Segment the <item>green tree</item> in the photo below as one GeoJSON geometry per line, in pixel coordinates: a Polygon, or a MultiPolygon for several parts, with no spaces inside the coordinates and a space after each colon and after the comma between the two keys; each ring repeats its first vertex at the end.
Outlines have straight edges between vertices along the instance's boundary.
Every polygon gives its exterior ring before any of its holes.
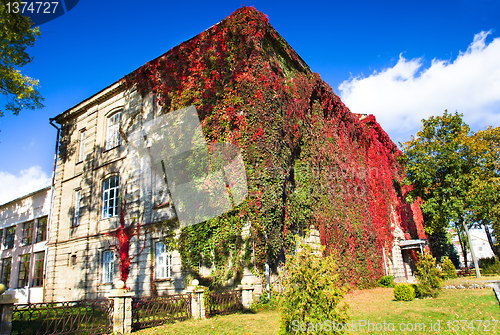
{"type": "Polygon", "coordinates": [[[417,263],[417,270],[416,275],[418,282],[418,291],[422,297],[437,297],[442,288],[443,284],[443,280],[444,274],[441,270],[436,267],[436,259],[432,257],[431,253],[425,252],[419,255],[419,259],[417,263]]]}
{"type": "MultiPolygon", "coordinates": [[[[1,0],[0,13],[0,91],[6,98],[6,110],[12,111],[16,116],[23,109],[28,109],[43,108],[43,98],[35,88],[39,85],[39,81],[22,74],[19,69],[28,64],[33,60],[26,51],[26,47],[34,45],[36,39],[40,34],[38,28],[31,29],[32,23],[30,19],[21,15],[20,13],[9,13],[6,5],[9,1],[12,9],[12,1],[1,0]]],[[[3,116],[3,111],[0,109],[0,116],[3,116]]]]}
{"type": "MultiPolygon", "coordinates": [[[[443,115],[422,120],[424,128],[410,141],[405,143],[403,149],[404,153],[403,158],[407,163],[405,179],[407,183],[412,184],[413,188],[409,195],[409,201],[414,201],[418,196],[424,201],[421,206],[424,216],[425,228],[428,233],[438,232],[447,228],[453,222],[458,231],[463,227],[468,236],[468,228],[472,225],[474,201],[472,200],[470,191],[476,181],[481,179],[478,166],[484,161],[472,155],[473,151],[467,144],[472,134],[468,125],[463,122],[461,113],[450,114],[447,110],[443,115]]],[[[476,267],[476,276],[480,276],[478,265],[471,247],[471,251],[476,267]]]]}
{"type": "MultiPolygon", "coordinates": [[[[332,333],[327,329],[317,328],[320,324],[337,329],[344,329],[345,324],[348,320],[347,307],[343,300],[346,289],[340,286],[336,265],[332,255],[322,257],[320,252],[314,252],[310,245],[301,242],[298,247],[298,252],[294,255],[288,255],[280,276],[282,289],[278,297],[281,322],[280,327],[280,334],[303,334],[308,333],[321,334],[332,333]],[[325,320],[329,320],[332,324],[328,325],[324,324],[325,320]],[[343,325],[340,327],[334,326],[333,322],[343,325]]],[[[338,331],[337,333],[344,333],[344,331],[338,331]]]]}
{"type": "Polygon", "coordinates": [[[500,254],[497,244],[493,242],[492,234],[498,240],[500,229],[500,127],[495,128],[489,127],[486,129],[472,134],[464,139],[464,146],[468,151],[468,156],[475,161],[472,171],[475,177],[469,190],[468,195],[471,204],[470,215],[472,220],[484,227],[491,247],[496,256],[500,258],[500,254]],[[490,226],[494,230],[490,233],[490,226]]]}

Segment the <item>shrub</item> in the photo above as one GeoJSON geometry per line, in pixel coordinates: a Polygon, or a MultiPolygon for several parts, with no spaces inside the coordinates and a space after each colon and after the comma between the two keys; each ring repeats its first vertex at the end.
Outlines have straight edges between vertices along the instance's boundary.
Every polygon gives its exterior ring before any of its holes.
{"type": "Polygon", "coordinates": [[[396,285],[394,290],[394,294],[395,300],[400,301],[410,301],[414,299],[415,297],[415,290],[411,284],[409,284],[401,283],[396,285]]]}
{"type": "Polygon", "coordinates": [[[411,285],[413,288],[415,292],[415,298],[420,298],[421,296],[421,294],[419,288],[417,284],[411,284],[411,285]]]}
{"type": "MultiPolygon", "coordinates": [[[[280,276],[282,289],[278,297],[278,307],[280,311],[280,334],[287,334],[292,333],[303,334],[308,331],[297,327],[297,324],[315,324],[322,323],[326,320],[345,325],[349,318],[347,312],[347,306],[343,299],[347,288],[341,286],[338,277],[336,264],[332,255],[322,257],[321,254],[315,253],[309,245],[300,242],[298,252],[292,256],[288,255],[280,276]]],[[[314,334],[327,334],[326,330],[321,329],[314,334]]]]}
{"type": "Polygon", "coordinates": [[[418,282],[418,288],[419,292],[422,297],[437,297],[443,285],[443,272],[436,267],[436,259],[432,257],[431,253],[425,252],[421,254],[417,263],[417,271],[416,275],[418,282]]]}
{"type": "Polygon", "coordinates": [[[482,274],[500,274],[500,262],[497,257],[493,257],[489,258],[484,258],[480,259],[480,263],[483,270],[482,269],[482,274]]]}
{"type": "Polygon", "coordinates": [[[451,259],[445,256],[444,258],[443,256],[442,269],[444,273],[444,279],[450,279],[457,278],[456,269],[451,259]]]}
{"type": "Polygon", "coordinates": [[[379,281],[379,285],[383,287],[393,287],[395,286],[394,277],[391,275],[386,275],[388,276],[383,276],[379,281]]]}

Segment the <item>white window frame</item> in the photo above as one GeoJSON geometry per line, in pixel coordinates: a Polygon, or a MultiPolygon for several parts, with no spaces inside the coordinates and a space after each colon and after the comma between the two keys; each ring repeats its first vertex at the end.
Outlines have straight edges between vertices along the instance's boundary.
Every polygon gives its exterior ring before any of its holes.
{"type": "Polygon", "coordinates": [[[81,203],[81,190],[77,190],[76,192],[75,190],[75,209],[74,213],[73,224],[72,226],[78,226],[80,222],[79,222],[81,203]]]}
{"type": "Polygon", "coordinates": [[[120,111],[110,115],[107,119],[107,128],[106,145],[105,150],[109,150],[120,145],[121,142],[119,130],[120,128],[122,112],[120,111]]]}
{"type": "Polygon", "coordinates": [[[172,272],[172,256],[170,250],[169,252],[165,243],[161,241],[156,242],[155,249],[155,267],[156,279],[166,279],[171,278],[172,272]]]}
{"type": "Polygon", "coordinates": [[[113,217],[118,215],[119,201],[119,176],[115,175],[108,178],[103,181],[103,204],[102,217],[105,218],[113,217]],[[111,181],[116,179],[115,186],[111,186],[111,181]]]}
{"type": "Polygon", "coordinates": [[[114,274],[114,252],[111,250],[107,250],[102,252],[102,257],[103,273],[102,282],[105,283],[111,283],[113,282],[114,274]]]}
{"type": "Polygon", "coordinates": [[[85,129],[84,129],[80,131],[80,136],[79,149],[79,153],[78,162],[82,162],[84,159],[85,140],[86,132],[85,134],[85,129]]]}

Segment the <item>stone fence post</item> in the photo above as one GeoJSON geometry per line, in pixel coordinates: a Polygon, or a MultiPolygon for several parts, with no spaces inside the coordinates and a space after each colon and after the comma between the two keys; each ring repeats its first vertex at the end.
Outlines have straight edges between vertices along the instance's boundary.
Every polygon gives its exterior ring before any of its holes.
{"type": "Polygon", "coordinates": [[[250,309],[251,304],[252,306],[253,300],[253,295],[254,287],[250,285],[239,285],[238,289],[241,289],[242,293],[242,301],[243,309],[246,310],[250,309]]]}
{"type": "Polygon", "coordinates": [[[132,299],[135,293],[127,292],[123,289],[112,289],[108,296],[108,298],[113,300],[113,333],[118,333],[122,334],[131,333],[132,329],[132,299]]]}
{"type": "Polygon", "coordinates": [[[18,299],[13,299],[11,294],[2,294],[0,297],[0,335],[10,335],[12,328],[12,319],[14,303],[18,303],[18,299]]]}
{"type": "Polygon", "coordinates": [[[201,286],[189,286],[185,291],[185,293],[190,293],[191,295],[191,309],[192,317],[195,319],[205,318],[205,313],[204,298],[203,300],[204,295],[205,287],[201,286]]]}

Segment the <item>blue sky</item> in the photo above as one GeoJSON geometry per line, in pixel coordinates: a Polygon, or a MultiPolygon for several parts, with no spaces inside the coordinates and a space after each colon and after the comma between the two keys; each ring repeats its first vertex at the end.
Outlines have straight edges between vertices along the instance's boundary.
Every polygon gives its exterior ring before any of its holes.
{"type": "Polygon", "coordinates": [[[474,131],[490,125],[500,127],[500,0],[384,1],[305,2],[301,1],[222,1],[200,2],[81,0],[69,13],[40,26],[41,38],[28,51],[34,58],[33,63],[23,68],[23,73],[40,80],[40,92],[45,98],[45,109],[33,111],[22,111],[18,117],[6,113],[0,120],[0,204],[41,187],[48,182],[52,169],[56,131],[49,123],[50,119],[116,81],[147,62],[225,18],[242,5],[252,6],[268,15],[271,23],[313,70],[321,75],[353,112],[374,114],[395,142],[406,141],[419,130],[421,118],[442,114],[444,109],[461,112],[474,131]]]}

